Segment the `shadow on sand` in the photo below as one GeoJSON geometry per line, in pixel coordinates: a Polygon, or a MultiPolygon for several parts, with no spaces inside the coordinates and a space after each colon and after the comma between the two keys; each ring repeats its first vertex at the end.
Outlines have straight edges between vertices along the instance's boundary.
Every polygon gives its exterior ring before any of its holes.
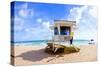
{"type": "Polygon", "coordinates": [[[21,54],[15,57],[18,58],[16,57],[21,57],[22,59],[34,62],[36,61],[40,61],[49,57],[51,57],[51,59],[48,59],[47,62],[48,62],[57,58],[62,57],[66,54],[74,53],[78,53],[74,51],[75,52],[69,52],[58,54],[51,54],[45,53],[45,49],[43,48],[44,49],[34,50],[28,51],[21,54]]]}
{"type": "Polygon", "coordinates": [[[18,57],[24,58],[22,59],[32,61],[34,62],[35,61],[39,61],[49,57],[55,57],[57,55],[51,55],[44,52],[44,49],[39,49],[41,50],[34,50],[26,52],[23,53],[17,56],[16,55],[16,59],[18,57]]]}

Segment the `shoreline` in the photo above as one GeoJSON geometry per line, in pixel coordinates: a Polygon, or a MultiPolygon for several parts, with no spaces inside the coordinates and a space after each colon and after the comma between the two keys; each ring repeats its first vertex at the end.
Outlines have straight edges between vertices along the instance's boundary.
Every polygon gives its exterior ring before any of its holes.
{"type": "Polygon", "coordinates": [[[77,62],[81,62],[96,61],[97,59],[97,45],[93,44],[94,45],[90,44],[92,45],[83,45],[77,46],[80,48],[80,52],[77,53],[65,54],[61,56],[59,55],[51,55],[44,52],[44,50],[45,46],[32,46],[34,45],[30,46],[31,45],[25,46],[26,45],[20,46],[14,46],[15,53],[14,56],[15,54],[14,60],[15,58],[15,65],[19,65],[17,66],[22,65],[31,65],[36,64],[34,65],[39,64],[50,64],[65,63],[77,62]]]}
{"type": "MultiPolygon", "coordinates": [[[[46,44],[40,44],[38,45],[34,44],[36,45],[32,44],[14,44],[10,46],[36,46],[41,47],[39,46],[43,47],[41,46],[45,47],[48,45],[46,44]]],[[[72,44],[75,46],[79,46],[92,45],[97,45],[95,44],[90,44],[87,43],[83,44],[72,44]]],[[[62,45],[69,46],[71,44],[65,43],[59,43],[62,45]]],[[[58,42],[57,44],[59,44],[58,42]]]]}

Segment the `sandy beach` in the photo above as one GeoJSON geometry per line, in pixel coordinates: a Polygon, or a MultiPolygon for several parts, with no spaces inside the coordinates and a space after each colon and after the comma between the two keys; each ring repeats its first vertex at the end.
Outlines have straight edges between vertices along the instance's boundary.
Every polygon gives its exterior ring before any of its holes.
{"type": "Polygon", "coordinates": [[[67,54],[61,55],[51,55],[44,52],[44,48],[46,47],[40,46],[17,46],[13,47],[15,48],[15,58],[14,56],[15,63],[13,64],[18,65],[31,65],[36,64],[34,65],[39,64],[49,64],[62,63],[66,63],[77,62],[92,61],[96,61],[97,59],[97,46],[95,45],[83,45],[79,46],[80,48],[80,52],[76,53],[67,54]]]}

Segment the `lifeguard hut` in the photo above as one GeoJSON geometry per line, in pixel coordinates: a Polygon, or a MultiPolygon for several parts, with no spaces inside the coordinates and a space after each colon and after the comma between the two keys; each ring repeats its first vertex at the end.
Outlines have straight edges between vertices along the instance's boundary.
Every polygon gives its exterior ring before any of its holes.
{"type": "Polygon", "coordinates": [[[53,25],[50,27],[53,31],[54,29],[54,38],[53,36],[54,41],[70,41],[71,38],[70,33],[74,31],[76,28],[76,21],[72,21],[62,20],[54,20],[54,25],[53,25]]]}
{"type": "MultiPolygon", "coordinates": [[[[54,24],[51,26],[50,27],[54,31],[53,42],[49,42],[47,43],[47,47],[46,47],[45,52],[47,52],[47,53],[54,53],[54,54],[58,54],[58,53],[71,53],[71,52],[79,52],[80,50],[80,49],[74,46],[73,47],[68,46],[68,47],[64,46],[64,44],[61,44],[61,42],[64,42],[64,41],[70,41],[72,39],[72,36],[70,35],[71,33],[74,32],[75,29],[78,29],[76,28],[76,21],[67,21],[67,20],[54,20],[54,24]],[[58,44],[57,42],[59,42],[58,44]]],[[[65,45],[66,45],[66,44],[65,45]]]]}

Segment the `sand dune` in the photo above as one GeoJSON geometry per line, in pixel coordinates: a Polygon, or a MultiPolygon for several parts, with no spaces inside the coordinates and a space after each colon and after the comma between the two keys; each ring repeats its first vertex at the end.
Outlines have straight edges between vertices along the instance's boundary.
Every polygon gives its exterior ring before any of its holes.
{"type": "Polygon", "coordinates": [[[76,53],[67,54],[61,55],[51,55],[44,52],[44,48],[46,47],[40,46],[15,46],[15,58],[14,56],[15,60],[15,65],[26,65],[41,64],[51,64],[60,63],[64,63],[69,62],[67,63],[72,62],[77,62],[92,61],[96,61],[97,59],[97,49],[96,45],[85,45],[83,46],[79,46],[80,48],[80,52],[76,53]]]}

